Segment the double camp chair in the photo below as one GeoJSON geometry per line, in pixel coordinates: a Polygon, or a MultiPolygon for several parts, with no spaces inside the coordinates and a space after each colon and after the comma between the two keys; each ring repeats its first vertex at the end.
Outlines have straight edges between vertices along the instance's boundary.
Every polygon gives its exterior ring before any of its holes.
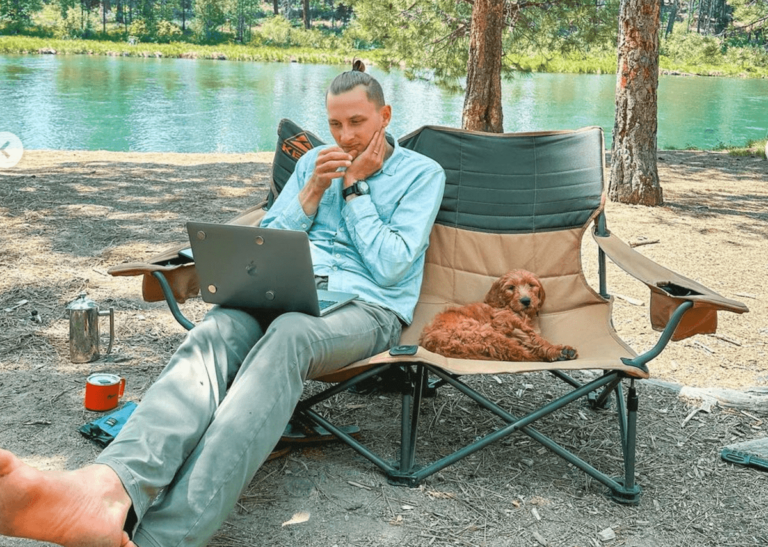
{"type": "MultiPolygon", "coordinates": [[[[580,130],[513,134],[490,134],[428,126],[402,138],[400,144],[435,159],[443,166],[447,177],[445,193],[427,251],[424,279],[413,323],[403,331],[399,349],[356,362],[321,380],[331,384],[327,389],[299,403],[294,418],[326,428],[382,470],[392,484],[416,486],[428,476],[514,432],[522,432],[606,486],[615,500],[630,504],[639,503],[640,488],[635,481],[635,449],[639,401],[636,380],[649,377],[648,363],[671,341],[717,330],[717,311],[746,312],[747,308],[659,265],[629,247],[607,229],[605,214],[604,145],[602,129],[593,127],[580,130]],[[543,281],[547,298],[539,317],[542,335],[551,342],[577,347],[579,359],[552,363],[477,361],[442,357],[418,346],[419,333],[435,314],[450,306],[482,301],[493,280],[516,267],[535,272],[543,281]],[[315,405],[351,387],[384,375],[396,371],[402,394],[401,439],[398,461],[387,461],[314,410],[315,405]],[[451,386],[500,418],[504,424],[433,463],[421,463],[416,452],[420,405],[428,384],[451,386]],[[605,461],[590,463],[534,428],[536,421],[579,400],[604,409],[611,399],[615,398],[623,473],[617,478],[597,469],[606,467],[605,461]],[[606,256],[650,288],[651,325],[661,333],[655,346],[640,356],[619,337],[611,322],[612,299],[607,291],[606,256]],[[461,380],[464,375],[499,375],[543,371],[565,384],[566,394],[543,403],[539,409],[519,417],[508,410],[514,401],[494,403],[461,380]],[[598,246],[599,288],[589,287],[582,268],[581,242],[589,227],[598,246]],[[576,380],[570,372],[584,369],[603,371],[586,384],[576,380]]],[[[143,295],[147,302],[166,299],[176,319],[189,330],[193,325],[180,313],[176,303],[198,294],[199,289],[193,265],[177,257],[181,244],[145,263],[119,265],[109,271],[114,275],[143,275],[143,295]]],[[[291,174],[298,157],[321,140],[285,119],[280,123],[270,198],[230,222],[256,225],[291,174]]]]}

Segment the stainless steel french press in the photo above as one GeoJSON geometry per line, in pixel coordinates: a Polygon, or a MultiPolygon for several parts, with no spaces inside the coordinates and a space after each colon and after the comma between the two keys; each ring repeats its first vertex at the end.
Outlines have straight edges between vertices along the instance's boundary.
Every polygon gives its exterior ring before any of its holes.
{"type": "Polygon", "coordinates": [[[99,348],[99,317],[108,315],[110,319],[110,336],[107,354],[111,352],[114,339],[114,308],[110,307],[108,311],[100,311],[98,305],[83,292],[65,308],[69,314],[69,321],[70,333],[69,337],[70,347],[70,360],[75,363],[83,363],[95,361],[100,357],[99,348]]]}

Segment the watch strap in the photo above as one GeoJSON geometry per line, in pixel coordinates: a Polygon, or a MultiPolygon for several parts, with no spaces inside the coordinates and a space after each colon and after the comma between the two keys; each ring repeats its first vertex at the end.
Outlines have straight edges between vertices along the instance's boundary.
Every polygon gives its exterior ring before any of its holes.
{"type": "Polygon", "coordinates": [[[363,195],[363,191],[360,191],[359,185],[360,181],[356,181],[355,183],[348,187],[342,190],[342,198],[345,199],[351,195],[363,195]]]}

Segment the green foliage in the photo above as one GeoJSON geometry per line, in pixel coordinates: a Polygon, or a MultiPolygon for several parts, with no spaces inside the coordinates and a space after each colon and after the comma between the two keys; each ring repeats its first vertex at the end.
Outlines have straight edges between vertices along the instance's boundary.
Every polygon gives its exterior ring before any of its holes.
{"type": "Polygon", "coordinates": [[[345,49],[345,42],[332,31],[321,30],[315,28],[307,30],[299,27],[295,27],[288,20],[281,16],[275,16],[267,19],[253,34],[250,42],[250,46],[267,46],[284,48],[289,47],[322,49],[326,50],[345,49]]]}
{"type": "Polygon", "coordinates": [[[762,140],[750,140],[742,147],[727,147],[728,153],[730,155],[740,157],[759,157],[766,158],[766,146],[768,142],[767,138],[762,140]]]}
{"type": "Polygon", "coordinates": [[[79,7],[69,6],[60,20],[56,29],[55,36],[58,38],[68,39],[77,38],[87,38],[92,36],[95,21],[93,13],[87,10],[84,10],[79,7]]]}
{"type": "MultiPolygon", "coordinates": [[[[255,0],[131,0],[133,20],[129,28],[115,21],[116,3],[112,0],[108,32],[103,32],[98,10],[100,0],[33,0],[0,0],[2,10],[11,5],[40,6],[39,11],[23,25],[13,24],[7,16],[0,17],[0,33],[73,39],[90,38],[113,42],[112,51],[130,35],[139,37],[142,43],[155,42],[172,46],[169,56],[181,55],[189,46],[177,42],[217,45],[212,54],[201,50],[195,54],[219,56],[226,42],[248,43],[247,51],[229,55],[280,60],[289,58],[348,59],[352,51],[384,68],[403,67],[409,77],[425,79],[460,90],[466,71],[472,2],[461,0],[350,0],[355,14],[347,3],[312,0],[311,12],[315,27],[307,31],[301,26],[299,0],[291,0],[293,19],[272,16],[272,3],[255,0]],[[182,33],[179,26],[182,6],[190,33],[182,33]]],[[[542,0],[534,2],[508,0],[503,45],[503,74],[510,77],[517,72],[539,71],[585,73],[615,73],[617,17],[620,0],[542,0]]],[[[687,26],[681,21],[670,36],[662,40],[660,66],[666,71],[711,75],[768,76],[768,49],[757,44],[765,38],[767,21],[748,26],[768,14],[768,1],[728,0],[729,12],[734,14],[733,25],[751,29],[734,32],[732,27],[723,38],[684,32],[687,26]]],[[[678,21],[685,20],[690,3],[679,0],[678,21]]],[[[286,0],[280,0],[281,13],[285,13],[286,0]]]]}
{"type": "Polygon", "coordinates": [[[193,32],[200,43],[212,43],[217,41],[221,36],[219,29],[226,20],[226,9],[225,0],[195,0],[195,12],[196,16],[192,25],[193,32]]]}
{"type": "Polygon", "coordinates": [[[253,47],[233,44],[201,45],[179,42],[173,42],[169,44],[153,44],[141,43],[131,45],[124,41],[120,43],[96,40],[35,38],[24,36],[0,36],[0,54],[36,52],[43,48],[52,48],[62,55],[77,54],[85,54],[138,57],[153,57],[157,54],[167,58],[225,59],[233,61],[272,62],[290,62],[324,64],[349,64],[354,57],[361,57],[364,52],[339,50],[333,51],[302,48],[253,47]]]}
{"type": "Polygon", "coordinates": [[[388,66],[404,66],[407,76],[413,78],[431,79],[444,86],[451,87],[457,86],[461,77],[465,75],[468,56],[468,39],[472,8],[469,3],[452,0],[433,0],[429,2],[415,2],[411,0],[394,0],[387,2],[372,0],[356,0],[353,5],[359,27],[355,29],[359,40],[388,50],[384,60],[388,66]]]}
{"type": "Polygon", "coordinates": [[[705,63],[719,56],[723,49],[722,42],[715,37],[707,36],[692,32],[686,32],[683,26],[679,26],[669,36],[661,41],[660,46],[660,54],[676,62],[690,64],[705,63]]]}
{"type": "Polygon", "coordinates": [[[128,35],[137,37],[142,42],[149,41],[151,38],[149,25],[147,23],[144,19],[135,19],[128,27],[128,35]]]}
{"type": "Polygon", "coordinates": [[[169,21],[162,20],[157,23],[154,34],[155,41],[162,43],[167,43],[179,40],[182,36],[182,32],[181,27],[169,21]]]}
{"type": "Polygon", "coordinates": [[[693,32],[686,32],[684,27],[680,26],[671,34],[660,42],[660,67],[665,70],[693,74],[718,76],[735,75],[758,77],[768,77],[768,52],[763,48],[748,46],[738,47],[721,38],[706,36],[693,32]]]}
{"type": "MultiPolygon", "coordinates": [[[[353,4],[359,26],[355,31],[358,36],[369,43],[379,45],[386,49],[385,61],[391,66],[404,65],[408,77],[429,79],[443,86],[457,88],[466,74],[472,6],[470,2],[451,0],[394,0],[387,2],[376,0],[355,0],[353,4]]],[[[619,0],[606,0],[598,4],[593,0],[562,0],[521,3],[510,2],[505,17],[506,28],[503,38],[503,73],[509,77],[516,71],[547,69],[559,59],[566,64],[578,62],[578,56],[591,45],[596,46],[615,42],[619,0]]],[[[601,71],[606,67],[602,53],[598,68],[578,67],[578,71],[601,71]]]]}
{"type": "Polygon", "coordinates": [[[278,47],[287,47],[292,45],[291,36],[294,30],[291,24],[285,17],[280,16],[276,16],[268,19],[259,27],[258,31],[254,32],[251,44],[259,46],[264,45],[278,47]]]}
{"type": "Polygon", "coordinates": [[[512,54],[505,57],[504,62],[510,65],[509,71],[516,70],[522,72],[543,72],[566,73],[599,74],[611,74],[616,72],[617,59],[616,52],[599,49],[589,52],[574,52],[564,53],[560,51],[544,51],[540,53],[524,55],[512,54]]]}
{"type": "Polygon", "coordinates": [[[42,9],[42,0],[0,0],[0,21],[4,21],[8,30],[18,32],[31,25],[34,14],[42,9]]]}
{"type": "MultiPolygon", "coordinates": [[[[765,17],[768,16],[768,2],[751,0],[730,0],[729,3],[733,9],[733,14],[734,26],[740,27],[748,25],[765,17]]],[[[762,28],[767,27],[763,23],[762,28]]]]}

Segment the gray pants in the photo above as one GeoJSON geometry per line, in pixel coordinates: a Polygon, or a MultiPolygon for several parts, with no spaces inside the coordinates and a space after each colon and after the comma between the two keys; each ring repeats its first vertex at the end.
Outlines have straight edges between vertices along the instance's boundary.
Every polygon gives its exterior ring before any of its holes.
{"type": "Polygon", "coordinates": [[[132,539],[141,547],[204,546],[226,519],[243,491],[278,441],[302,393],[304,380],[317,377],[382,351],[398,342],[402,326],[393,312],[357,300],[321,319],[298,313],[286,313],[272,320],[241,311],[216,307],[190,332],[114,442],[97,459],[97,463],[108,465],[116,472],[131,498],[138,525],[132,539]]]}

